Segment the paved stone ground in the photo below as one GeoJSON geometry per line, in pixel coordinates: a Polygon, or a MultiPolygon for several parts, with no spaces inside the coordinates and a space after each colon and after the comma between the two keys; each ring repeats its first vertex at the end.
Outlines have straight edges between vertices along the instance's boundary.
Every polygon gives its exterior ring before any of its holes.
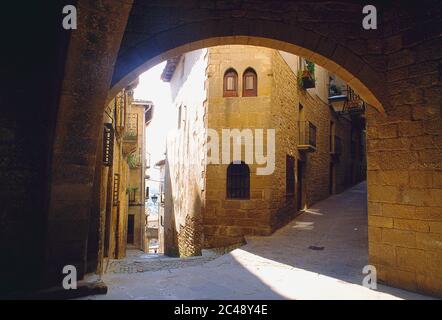
{"type": "Polygon", "coordinates": [[[86,299],[256,299],[260,300],[273,299],[425,299],[429,297],[385,286],[379,285],[377,290],[370,290],[361,285],[363,277],[362,270],[367,263],[367,238],[366,185],[363,183],[341,194],[333,196],[317,204],[270,237],[255,237],[247,239],[248,244],[229,253],[206,261],[200,260],[198,265],[176,268],[167,267],[158,271],[123,273],[109,272],[102,277],[109,287],[109,294],[101,296],[91,296],[86,299]]]}
{"type": "Polygon", "coordinates": [[[105,273],[124,273],[128,274],[137,273],[149,272],[163,270],[177,269],[202,265],[203,264],[215,259],[221,255],[221,254],[211,250],[203,250],[202,256],[183,258],[173,258],[156,254],[147,254],[139,250],[128,250],[126,259],[120,260],[115,260],[117,259],[109,260],[106,264],[105,273]]]}

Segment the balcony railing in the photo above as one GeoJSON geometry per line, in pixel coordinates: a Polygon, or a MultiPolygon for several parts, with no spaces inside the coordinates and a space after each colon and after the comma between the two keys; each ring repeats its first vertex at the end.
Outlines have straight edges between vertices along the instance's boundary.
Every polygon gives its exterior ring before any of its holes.
{"type": "Polygon", "coordinates": [[[309,121],[299,121],[299,136],[298,149],[301,150],[312,151],[316,150],[316,126],[314,125],[309,121]]]}
{"type": "Polygon", "coordinates": [[[128,113],[126,117],[126,123],[124,132],[123,137],[123,155],[127,155],[133,152],[137,149],[138,145],[138,114],[134,113],[128,113]]]}
{"type": "Polygon", "coordinates": [[[130,113],[128,114],[127,114],[125,130],[124,136],[124,140],[137,140],[138,136],[138,114],[134,113],[130,113]]]}
{"type": "Polygon", "coordinates": [[[360,114],[365,112],[365,103],[359,95],[348,85],[343,88],[332,85],[329,88],[329,102],[335,111],[337,113],[341,115],[349,114],[350,115],[360,114]]]}
{"type": "Polygon", "coordinates": [[[115,97],[114,102],[114,112],[115,126],[117,137],[121,137],[122,132],[124,132],[124,130],[126,122],[126,94],[124,93],[120,93],[115,97]]]}

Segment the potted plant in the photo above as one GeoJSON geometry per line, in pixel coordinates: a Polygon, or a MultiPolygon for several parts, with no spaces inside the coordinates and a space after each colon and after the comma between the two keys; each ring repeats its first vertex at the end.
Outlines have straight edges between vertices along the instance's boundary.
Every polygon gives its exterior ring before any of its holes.
{"type": "Polygon", "coordinates": [[[306,65],[303,69],[298,71],[298,78],[299,84],[302,88],[306,89],[315,87],[315,80],[314,76],[315,72],[315,66],[314,62],[306,61],[306,65]]]}
{"type": "Polygon", "coordinates": [[[135,195],[138,189],[138,187],[133,187],[129,186],[128,188],[127,186],[126,192],[129,196],[129,201],[130,203],[134,203],[136,200],[136,199],[135,195]]]}
{"type": "Polygon", "coordinates": [[[127,162],[130,168],[133,169],[137,168],[139,165],[138,157],[133,153],[132,153],[127,156],[127,162]]]}
{"type": "Polygon", "coordinates": [[[331,84],[329,88],[329,93],[330,91],[329,95],[331,96],[335,96],[342,95],[342,91],[339,87],[334,84],[331,84]]]}

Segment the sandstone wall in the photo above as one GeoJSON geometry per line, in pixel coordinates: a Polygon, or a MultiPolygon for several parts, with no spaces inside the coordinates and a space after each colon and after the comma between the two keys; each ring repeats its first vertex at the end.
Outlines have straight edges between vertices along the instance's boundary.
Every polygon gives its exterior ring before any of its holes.
{"type": "MultiPolygon", "coordinates": [[[[301,89],[297,82],[296,72],[299,58],[290,54],[273,51],[272,62],[273,60],[272,117],[274,125],[277,130],[277,158],[275,174],[276,181],[273,185],[273,198],[275,202],[275,216],[274,225],[280,224],[288,219],[295,208],[293,200],[297,196],[285,197],[285,167],[286,155],[290,155],[303,162],[304,173],[303,178],[303,206],[307,207],[329,196],[330,161],[334,162],[335,172],[334,192],[340,192],[353,183],[361,181],[355,178],[352,182],[350,169],[351,165],[350,146],[351,122],[343,118],[338,118],[324,101],[328,78],[328,71],[318,66],[315,71],[316,87],[311,89],[301,89]],[[299,151],[297,147],[299,139],[300,104],[303,106],[303,119],[308,120],[316,126],[316,150],[312,152],[299,151]],[[339,161],[332,161],[330,153],[330,124],[333,120],[335,127],[335,134],[342,139],[342,152],[339,157],[339,161]]],[[[353,161],[358,165],[366,159],[357,158],[353,161]]]]}
{"type": "MultiPolygon", "coordinates": [[[[368,124],[368,179],[369,247],[370,262],[377,267],[379,279],[395,286],[440,296],[442,292],[442,141],[442,122],[440,118],[440,105],[422,104],[425,99],[441,99],[442,90],[429,87],[410,91],[409,100],[405,100],[400,96],[392,97],[393,111],[388,117],[369,109],[368,124]]],[[[417,72],[414,77],[410,75],[410,80],[403,80],[419,83],[421,68],[405,67],[406,72],[417,72]]]]}
{"type": "Polygon", "coordinates": [[[133,153],[137,161],[137,166],[133,168],[129,168],[129,173],[127,187],[138,188],[135,192],[135,200],[133,203],[129,202],[128,214],[134,215],[134,245],[141,250],[145,250],[145,244],[144,233],[146,217],[145,212],[144,171],[144,167],[145,157],[144,153],[145,149],[143,145],[145,142],[144,105],[131,104],[128,112],[137,114],[138,126],[137,150],[133,153]]]}
{"type": "MultiPolygon", "coordinates": [[[[263,129],[272,128],[270,111],[272,78],[271,59],[271,49],[259,47],[234,45],[209,48],[208,83],[208,128],[217,130],[220,143],[222,140],[222,129],[263,129]],[[251,66],[256,72],[258,80],[257,97],[242,97],[242,73],[251,66]],[[223,83],[224,73],[230,68],[234,68],[238,74],[238,97],[223,98],[223,83]]],[[[219,247],[241,242],[244,235],[268,235],[272,231],[269,225],[270,217],[269,210],[271,201],[272,175],[256,175],[257,165],[250,165],[250,200],[226,199],[226,175],[228,164],[209,164],[207,168],[206,191],[206,209],[204,215],[204,245],[210,247],[219,247]]],[[[231,154],[231,149],[223,151],[231,154]]],[[[219,153],[221,158],[222,151],[220,146],[219,153]]],[[[232,162],[234,155],[230,155],[232,162]]],[[[244,161],[244,149],[242,157],[244,161]]]]}
{"type": "Polygon", "coordinates": [[[222,246],[242,241],[244,235],[267,235],[290,220],[297,213],[296,204],[296,193],[286,196],[286,156],[290,155],[304,162],[303,206],[307,207],[329,196],[329,179],[331,158],[329,141],[330,121],[334,121],[337,135],[341,138],[343,146],[342,153],[335,165],[335,192],[340,192],[359,179],[351,179],[350,139],[351,129],[351,121],[342,118],[338,119],[323,100],[328,78],[328,72],[317,66],[317,87],[308,91],[298,88],[296,76],[298,57],[284,53],[285,61],[278,51],[260,47],[233,45],[209,48],[208,87],[208,127],[217,130],[221,140],[221,130],[225,128],[252,129],[259,128],[276,130],[276,168],[272,175],[264,176],[256,175],[256,165],[250,165],[251,173],[250,184],[251,198],[247,200],[234,200],[226,199],[226,164],[215,165],[210,163],[207,167],[206,192],[206,205],[204,215],[204,245],[211,247],[222,246]],[[315,152],[305,154],[298,151],[299,103],[304,106],[305,119],[314,123],[317,128],[317,147],[315,152]],[[258,97],[241,97],[242,89],[242,74],[247,67],[253,67],[258,74],[258,97]],[[239,75],[239,97],[223,97],[223,78],[225,71],[233,67],[239,75]]]}
{"type": "Polygon", "coordinates": [[[183,256],[195,255],[200,254],[202,234],[201,225],[203,205],[203,197],[205,173],[205,168],[204,164],[205,158],[203,147],[205,139],[205,132],[204,128],[206,91],[205,86],[207,61],[206,60],[206,50],[199,50],[183,55],[170,82],[173,96],[173,102],[177,108],[178,116],[177,130],[168,137],[167,146],[167,160],[168,172],[165,187],[171,195],[171,201],[166,201],[165,216],[165,231],[166,237],[165,252],[174,252],[183,256]],[[193,235],[191,238],[185,235],[193,235]]]}

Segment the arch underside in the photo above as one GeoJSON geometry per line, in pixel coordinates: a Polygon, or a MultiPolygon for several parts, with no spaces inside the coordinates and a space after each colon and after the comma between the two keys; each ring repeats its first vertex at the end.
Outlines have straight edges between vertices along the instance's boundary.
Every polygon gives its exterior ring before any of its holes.
{"type": "MultiPolygon", "coordinates": [[[[336,74],[353,88],[369,104],[381,112],[386,111],[388,103],[385,97],[384,74],[373,68],[364,58],[342,43],[349,43],[348,39],[343,38],[343,34],[333,34],[333,25],[329,27],[329,34],[301,27],[302,23],[298,24],[243,18],[235,18],[212,20],[206,20],[185,24],[159,32],[154,35],[132,31],[149,22],[145,21],[133,22],[138,17],[130,18],[115,66],[112,82],[108,97],[108,102],[118,92],[132,82],[141,74],[160,62],[170,59],[190,51],[222,45],[244,45],[261,46],[291,53],[305,58],[336,74]]],[[[323,22],[320,29],[326,29],[327,23],[323,22]]],[[[349,12],[350,21],[354,20],[354,15],[349,12]]],[[[353,28],[360,29],[359,22],[353,28]]],[[[136,7],[132,11],[133,16],[136,7]]]]}

